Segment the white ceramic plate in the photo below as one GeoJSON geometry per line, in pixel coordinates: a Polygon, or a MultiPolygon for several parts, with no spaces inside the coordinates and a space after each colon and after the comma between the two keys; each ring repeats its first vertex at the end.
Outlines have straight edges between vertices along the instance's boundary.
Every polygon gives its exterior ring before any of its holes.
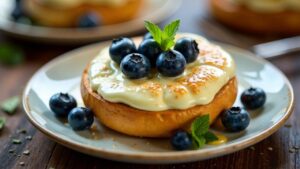
{"type": "MultiPolygon", "coordinates": [[[[61,92],[67,92],[75,96],[79,103],[82,104],[79,88],[81,74],[86,64],[109,42],[105,42],[87,46],[65,54],[53,60],[37,71],[28,84],[24,92],[23,100],[24,108],[31,123],[48,136],[55,141],[72,149],[91,155],[114,160],[139,163],[174,163],[187,162],[206,159],[231,153],[239,150],[254,144],[269,136],[281,127],[290,115],[293,109],[294,96],[292,88],[288,80],[278,69],[268,62],[256,57],[252,54],[244,50],[235,47],[220,44],[234,57],[237,65],[237,75],[239,83],[239,93],[250,86],[259,87],[263,88],[267,94],[267,101],[263,109],[251,113],[251,122],[249,127],[244,132],[234,133],[221,132],[229,138],[227,143],[217,146],[206,146],[199,150],[181,151],[175,151],[171,149],[168,139],[151,139],[131,137],[113,131],[104,127],[97,123],[97,129],[92,131],[75,132],[68,125],[56,118],[49,109],[48,103],[49,99],[54,93],[61,92]]],[[[240,105],[238,98],[235,105],[240,105]]]]}
{"type": "Polygon", "coordinates": [[[64,28],[53,28],[49,27],[33,26],[17,23],[10,19],[10,14],[14,6],[14,0],[0,0],[0,29],[5,32],[18,37],[24,37],[22,38],[38,41],[50,42],[55,43],[84,43],[93,41],[101,39],[106,39],[110,37],[128,34],[133,33],[144,30],[144,20],[149,20],[153,22],[158,23],[162,21],[174,13],[178,9],[181,4],[182,0],[144,0],[145,2],[139,13],[135,19],[125,22],[118,24],[102,26],[97,28],[88,29],[64,28]]]}

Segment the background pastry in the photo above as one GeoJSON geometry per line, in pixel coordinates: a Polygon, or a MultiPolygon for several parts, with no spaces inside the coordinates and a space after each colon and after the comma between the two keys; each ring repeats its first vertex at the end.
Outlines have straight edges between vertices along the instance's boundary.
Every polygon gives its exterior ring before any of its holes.
{"type": "MultiPolygon", "coordinates": [[[[139,10],[142,4],[143,0],[24,0],[23,3],[26,14],[39,24],[46,26],[59,27],[76,27],[81,24],[84,20],[84,18],[89,18],[86,20],[91,20],[91,22],[100,22],[97,24],[104,24],[104,25],[117,23],[129,20],[133,18],[139,10]]],[[[84,28],[84,23],[82,24],[84,28]]]]}
{"type": "Polygon", "coordinates": [[[223,23],[229,26],[242,31],[253,33],[278,34],[289,35],[296,34],[300,34],[300,1],[298,0],[238,0],[210,0],[211,4],[212,12],[217,19],[223,23]]]}

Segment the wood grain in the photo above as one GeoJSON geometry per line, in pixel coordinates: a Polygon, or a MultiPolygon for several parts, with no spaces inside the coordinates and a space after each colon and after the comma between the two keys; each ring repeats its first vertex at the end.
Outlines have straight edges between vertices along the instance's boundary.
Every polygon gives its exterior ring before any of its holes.
{"type": "MultiPolygon", "coordinates": [[[[0,112],[0,116],[5,116],[7,119],[7,126],[0,134],[0,169],[22,168],[35,169],[47,169],[51,168],[60,169],[94,169],[98,168],[105,169],[133,169],[131,168],[141,169],[221,169],[300,169],[300,152],[290,152],[293,146],[300,147],[300,109],[300,100],[296,98],[296,107],[294,112],[287,123],[292,126],[284,127],[268,138],[250,148],[225,156],[208,160],[185,164],[169,165],[152,165],[130,164],[106,160],[89,156],[66,148],[52,141],[40,132],[35,129],[26,119],[24,113],[20,108],[14,116],[8,116],[4,112],[0,112]],[[11,138],[17,138],[22,140],[22,144],[16,145],[11,143],[11,138]],[[29,132],[26,134],[17,133],[18,128],[24,128],[29,132]],[[23,155],[22,152],[27,149],[31,151],[29,156],[23,155]],[[34,138],[30,141],[25,139],[25,135],[32,135],[34,138]],[[14,150],[16,153],[9,153],[9,150],[14,150]],[[20,162],[25,162],[24,166],[20,166],[20,162]]],[[[269,35],[257,37],[253,35],[245,35],[229,29],[216,22],[210,15],[205,0],[193,1],[186,1],[176,14],[165,22],[166,23],[173,19],[178,18],[182,20],[182,25],[180,31],[201,34],[213,40],[229,43],[247,49],[257,43],[263,42],[277,38],[269,35]]],[[[0,41],[15,43],[22,47],[26,52],[26,62],[19,66],[10,68],[0,65],[0,101],[11,96],[20,95],[26,83],[35,71],[47,62],[56,56],[77,47],[48,46],[50,45],[32,44],[27,42],[11,39],[0,33],[0,41]]],[[[295,96],[300,95],[300,58],[298,53],[294,55],[287,56],[271,61],[285,73],[290,80],[295,90],[295,96]]]]}

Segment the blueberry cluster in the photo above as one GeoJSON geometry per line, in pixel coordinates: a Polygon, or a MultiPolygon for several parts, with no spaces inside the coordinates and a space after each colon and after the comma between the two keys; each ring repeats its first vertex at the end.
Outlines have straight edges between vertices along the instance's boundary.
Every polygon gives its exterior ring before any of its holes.
{"type": "Polygon", "coordinates": [[[94,118],[92,111],[90,109],[82,107],[77,107],[77,103],[74,97],[66,93],[58,93],[53,95],[50,99],[49,104],[50,108],[57,117],[63,118],[67,117],[68,118],[68,122],[73,129],[76,130],[84,130],[89,128],[93,124],[94,118]]]}
{"type": "Polygon", "coordinates": [[[169,77],[174,77],[179,75],[183,73],[187,63],[194,62],[197,58],[199,51],[197,42],[191,38],[182,38],[177,41],[173,49],[165,51],[162,50],[159,44],[155,41],[150,33],[147,33],[137,49],[134,43],[130,38],[123,37],[113,40],[111,45],[109,49],[109,53],[112,60],[119,65],[122,72],[130,79],[138,79],[146,77],[149,75],[151,68],[157,68],[157,71],[164,76],[169,77]]]}

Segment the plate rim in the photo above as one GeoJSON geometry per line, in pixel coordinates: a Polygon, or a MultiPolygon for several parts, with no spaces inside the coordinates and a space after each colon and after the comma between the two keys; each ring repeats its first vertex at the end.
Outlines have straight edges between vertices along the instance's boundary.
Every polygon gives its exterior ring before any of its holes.
{"type": "Polygon", "coordinates": [[[179,160],[171,163],[176,163],[193,161],[197,160],[202,159],[202,160],[219,156],[232,153],[240,150],[259,142],[272,134],[278,130],[288,119],[291,115],[294,110],[295,105],[294,100],[294,93],[293,88],[290,82],[283,72],[267,60],[258,57],[249,51],[228,44],[216,42],[211,42],[213,43],[221,46],[221,47],[233,49],[239,53],[246,53],[246,57],[248,58],[264,64],[268,64],[279,73],[280,73],[284,81],[288,88],[289,95],[289,99],[288,106],[286,110],[284,115],[275,123],[270,127],[265,130],[246,139],[241,142],[232,143],[226,147],[217,147],[213,150],[209,149],[192,150],[175,152],[127,152],[113,151],[101,148],[94,149],[95,147],[78,143],[77,142],[62,138],[56,135],[55,132],[46,129],[39,125],[39,123],[34,120],[28,100],[28,92],[31,86],[30,85],[36,76],[57,62],[62,62],[62,61],[71,57],[73,53],[91,48],[98,46],[103,46],[106,44],[110,43],[110,41],[105,41],[103,42],[95,43],[78,48],[65,53],[51,60],[36,71],[27,83],[23,93],[22,101],[24,110],[27,118],[37,129],[46,135],[50,139],[74,150],[91,155],[113,160],[129,162],[142,163],[150,163],[154,164],[170,163],[170,161],[174,159],[179,160]],[[141,159],[146,161],[139,161],[135,158],[141,159]],[[150,162],[155,159],[159,161],[150,162]],[[175,159],[180,156],[182,159],[175,159]]]}

